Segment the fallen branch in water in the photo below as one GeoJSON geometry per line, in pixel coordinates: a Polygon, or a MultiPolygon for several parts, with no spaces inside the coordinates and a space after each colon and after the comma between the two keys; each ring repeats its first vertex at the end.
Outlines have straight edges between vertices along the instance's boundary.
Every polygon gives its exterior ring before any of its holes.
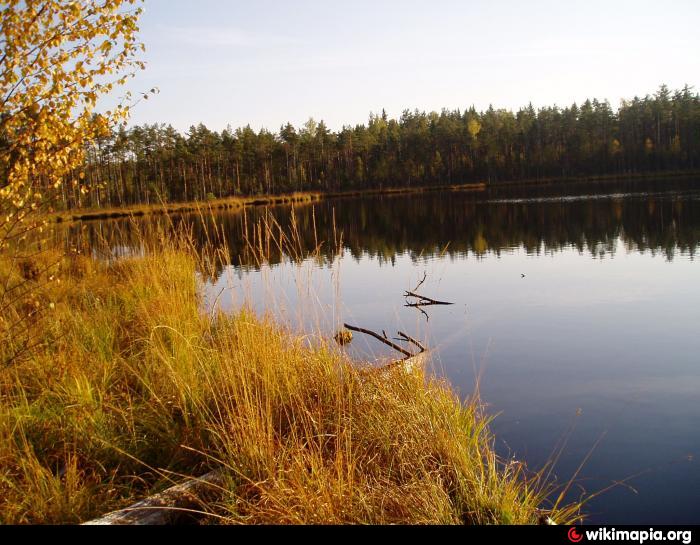
{"type": "Polygon", "coordinates": [[[344,323],[344,327],[349,330],[369,335],[404,355],[405,357],[382,367],[377,370],[386,371],[400,365],[405,371],[409,372],[424,362],[427,355],[427,351],[424,345],[415,339],[400,331],[396,333],[400,336],[394,340],[411,343],[419,348],[419,352],[414,354],[390,341],[387,336],[385,331],[382,331],[382,335],[370,330],[354,326],[344,323]]]}
{"type": "Polygon", "coordinates": [[[420,306],[441,305],[451,305],[455,304],[451,302],[441,301],[435,300],[425,296],[416,293],[411,291],[406,291],[404,295],[407,298],[411,297],[419,300],[419,303],[407,303],[406,306],[416,307],[420,306]]]}
{"type": "Polygon", "coordinates": [[[398,331],[398,334],[400,338],[396,340],[402,340],[406,342],[409,342],[419,348],[420,352],[421,353],[426,351],[426,349],[423,344],[411,337],[400,331],[398,331]]]}
{"type": "Polygon", "coordinates": [[[427,277],[427,272],[424,272],[424,276],[422,280],[421,280],[413,291],[416,292],[417,292],[421,285],[426,281],[427,277]]]}
{"type": "Polygon", "coordinates": [[[415,356],[416,355],[390,341],[387,337],[381,335],[370,330],[354,326],[348,324],[344,324],[344,327],[349,330],[369,335],[404,355],[408,358],[415,356]]]}
{"type": "Polygon", "coordinates": [[[408,307],[417,308],[425,317],[426,318],[426,322],[428,322],[430,317],[426,311],[421,308],[421,307],[426,305],[417,304],[413,304],[407,303],[403,306],[408,307]]]}

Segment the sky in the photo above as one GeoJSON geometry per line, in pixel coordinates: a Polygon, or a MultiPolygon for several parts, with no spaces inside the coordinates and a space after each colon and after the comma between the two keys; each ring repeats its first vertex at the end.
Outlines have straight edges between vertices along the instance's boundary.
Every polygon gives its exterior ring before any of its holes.
{"type": "Polygon", "coordinates": [[[615,108],[623,98],[654,93],[663,82],[673,89],[688,85],[700,87],[700,0],[660,0],[456,1],[399,1],[146,0],[140,26],[147,67],[129,86],[135,93],[157,87],[160,94],[140,103],[133,109],[131,124],[168,123],[181,131],[201,122],[213,130],[250,125],[256,130],[263,127],[275,131],[288,121],[299,127],[310,117],[324,121],[333,130],[367,121],[369,113],[385,110],[390,117],[399,117],[404,109],[434,110],[494,107],[516,109],[531,102],[534,106],[565,105],[591,98],[608,99],[615,108]]]}

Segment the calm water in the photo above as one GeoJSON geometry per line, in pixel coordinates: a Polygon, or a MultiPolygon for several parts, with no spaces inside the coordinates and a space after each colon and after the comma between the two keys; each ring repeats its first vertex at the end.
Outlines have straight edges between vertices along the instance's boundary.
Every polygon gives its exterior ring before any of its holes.
{"type": "MultiPolygon", "coordinates": [[[[274,251],[269,265],[258,267],[243,254],[243,230],[266,212],[261,209],[216,217],[216,226],[230,245],[233,265],[207,280],[207,300],[232,310],[247,301],[256,309],[283,317],[300,330],[332,334],[343,321],[391,334],[398,330],[426,340],[434,352],[434,371],[445,376],[464,397],[473,393],[478,379],[482,398],[496,418],[492,426],[500,453],[526,460],[533,469],[545,463],[563,439],[568,438],[555,472],[560,482],[568,480],[589,453],[574,492],[596,492],[618,481],[629,480],[594,499],[587,508],[591,522],[656,524],[700,523],[700,265],[696,256],[700,242],[700,181],[676,181],[496,188],[480,194],[456,193],[336,200],[293,209],[302,236],[297,246],[308,250],[325,241],[321,256],[297,265],[274,251]],[[426,274],[422,294],[456,303],[452,306],[425,308],[427,315],[404,305],[403,290],[413,289],[426,274]],[[342,238],[343,254],[334,260],[331,248],[342,238]]],[[[103,238],[118,252],[138,248],[129,222],[107,222],[71,227],[69,242],[95,248],[103,238]]],[[[390,355],[382,344],[356,336],[350,348],[353,357],[378,358],[390,355]]],[[[183,216],[174,222],[193,224],[193,233],[203,243],[206,238],[202,220],[183,216]]],[[[278,207],[269,211],[285,226],[291,222],[291,208],[278,207]]],[[[163,219],[147,220],[151,228],[163,219]]]]}

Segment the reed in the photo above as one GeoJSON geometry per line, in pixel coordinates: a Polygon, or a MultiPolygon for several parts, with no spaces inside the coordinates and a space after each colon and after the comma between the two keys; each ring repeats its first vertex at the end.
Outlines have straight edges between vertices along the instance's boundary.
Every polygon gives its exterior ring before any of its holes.
{"type": "MultiPolygon", "coordinates": [[[[580,519],[579,505],[566,505],[547,510],[546,500],[553,491],[541,474],[531,474],[520,462],[499,459],[493,448],[494,440],[478,399],[462,402],[444,381],[424,370],[371,372],[371,365],[350,361],[332,340],[303,337],[286,326],[244,310],[232,315],[202,311],[201,278],[225,253],[214,248],[205,256],[195,251],[186,234],[145,243],[144,256],[98,261],[79,254],[37,254],[29,281],[40,293],[40,311],[32,318],[33,346],[15,355],[8,324],[22,315],[19,306],[3,314],[0,379],[0,523],[75,523],[118,509],[184,478],[223,467],[226,478],[221,497],[202,506],[206,521],[229,523],[371,523],[536,524],[544,512],[560,524],[580,519]]],[[[250,249],[262,261],[271,247],[287,251],[297,245],[293,231],[287,233],[272,219],[251,228],[250,249]]],[[[16,265],[5,263],[5,275],[22,276],[16,265]]]]}
{"type": "Polygon", "coordinates": [[[44,215],[47,221],[59,223],[66,222],[100,220],[124,217],[138,217],[150,215],[163,215],[190,212],[211,212],[223,210],[240,210],[247,207],[313,203],[320,200],[377,195],[413,194],[442,191],[483,191],[487,188],[485,183],[468,183],[428,186],[371,188],[360,190],[326,191],[299,191],[288,193],[225,197],[208,200],[181,202],[161,202],[106,208],[80,208],[56,211],[44,215]]]}

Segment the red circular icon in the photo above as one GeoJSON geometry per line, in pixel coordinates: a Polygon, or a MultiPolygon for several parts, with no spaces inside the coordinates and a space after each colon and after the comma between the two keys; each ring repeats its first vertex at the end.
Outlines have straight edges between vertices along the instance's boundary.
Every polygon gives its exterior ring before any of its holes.
{"type": "Polygon", "coordinates": [[[579,543],[583,539],[583,535],[578,533],[575,527],[571,527],[568,532],[568,538],[571,542],[575,543],[579,543]]]}

